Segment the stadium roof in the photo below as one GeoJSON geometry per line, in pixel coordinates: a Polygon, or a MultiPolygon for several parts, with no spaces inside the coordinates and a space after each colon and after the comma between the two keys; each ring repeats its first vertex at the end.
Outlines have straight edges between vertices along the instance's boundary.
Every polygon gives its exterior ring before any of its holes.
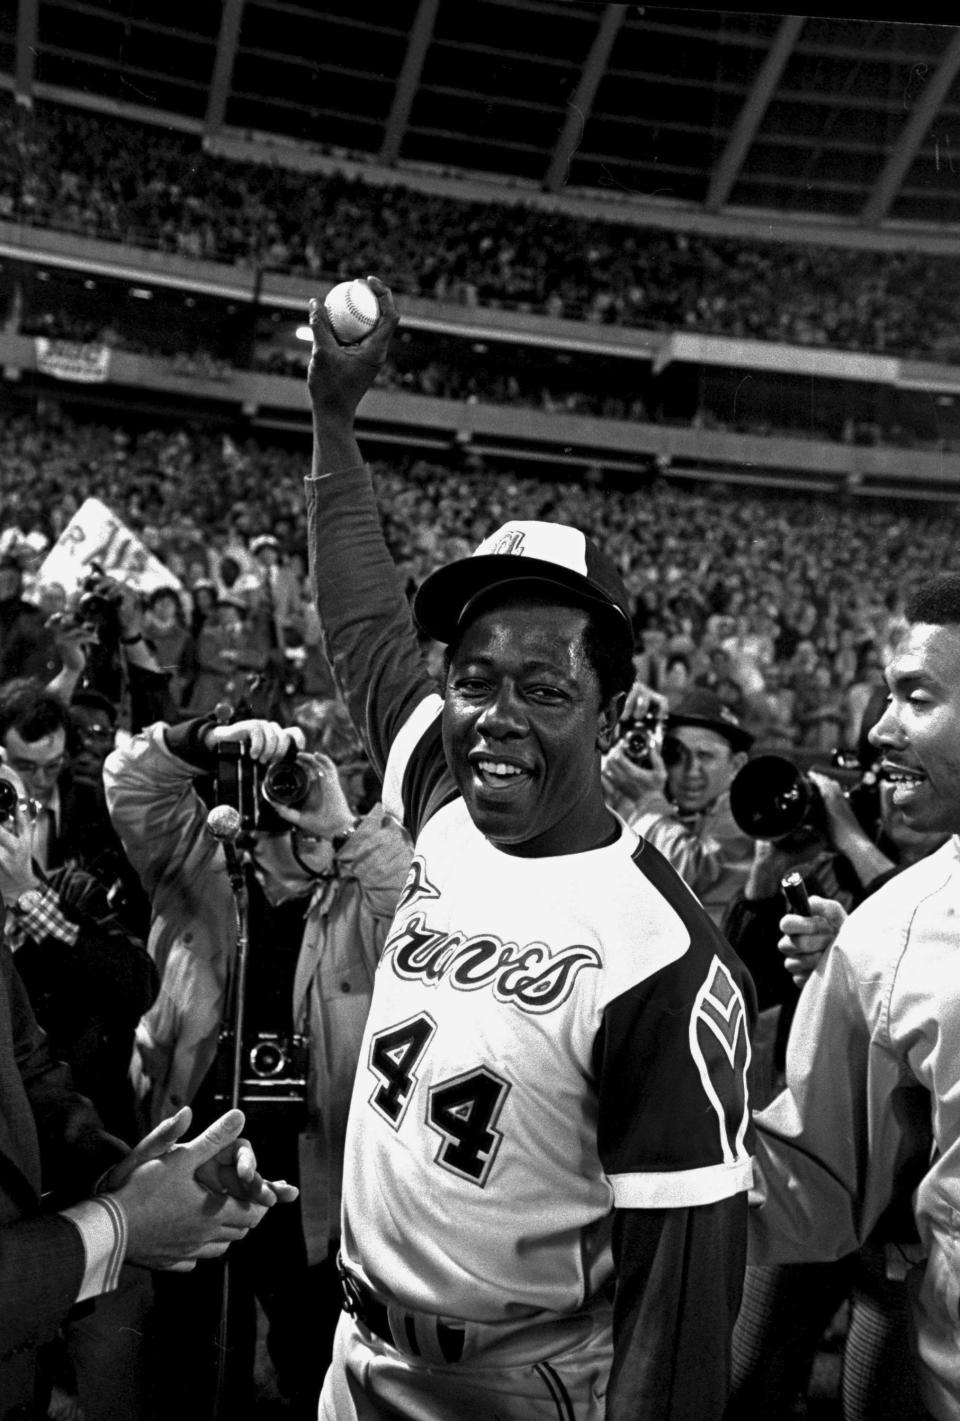
{"type": "Polygon", "coordinates": [[[582,193],[596,188],[719,214],[754,210],[831,218],[844,224],[940,227],[960,222],[960,27],[932,23],[921,3],[910,8],[912,21],[828,15],[591,3],[581,0],[242,0],[0,0],[0,71],[22,96],[81,91],[89,101],[159,110],[208,135],[237,130],[281,135],[329,152],[392,164],[498,175],[535,190],[582,193]]]}

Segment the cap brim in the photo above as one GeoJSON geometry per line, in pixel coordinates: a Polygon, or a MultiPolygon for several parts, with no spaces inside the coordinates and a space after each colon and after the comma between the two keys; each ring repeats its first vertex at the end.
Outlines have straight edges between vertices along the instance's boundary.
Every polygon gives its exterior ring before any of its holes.
{"type": "Polygon", "coordinates": [[[481,593],[516,585],[519,592],[525,585],[528,590],[539,588],[548,596],[608,613],[629,630],[630,624],[622,608],[591,588],[581,574],[569,572],[546,560],[502,554],[492,554],[469,557],[438,569],[427,577],[413,597],[413,614],[420,630],[440,643],[449,643],[454,637],[465,609],[481,593]]]}
{"type": "Polygon", "coordinates": [[[747,750],[753,745],[754,737],[750,732],[722,721],[703,717],[680,715],[681,716],[668,715],[666,725],[667,732],[674,728],[688,726],[708,729],[728,740],[734,750],[747,750]]]}

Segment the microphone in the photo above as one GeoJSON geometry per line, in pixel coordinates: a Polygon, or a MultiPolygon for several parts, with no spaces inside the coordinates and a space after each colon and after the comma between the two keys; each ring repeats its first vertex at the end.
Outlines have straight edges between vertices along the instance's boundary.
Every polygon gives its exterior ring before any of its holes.
{"type": "Polygon", "coordinates": [[[240,813],[232,806],[223,804],[214,807],[207,815],[206,824],[207,831],[221,846],[224,852],[228,874],[232,886],[240,891],[244,886],[243,871],[236,845],[241,832],[242,824],[240,813]]]}

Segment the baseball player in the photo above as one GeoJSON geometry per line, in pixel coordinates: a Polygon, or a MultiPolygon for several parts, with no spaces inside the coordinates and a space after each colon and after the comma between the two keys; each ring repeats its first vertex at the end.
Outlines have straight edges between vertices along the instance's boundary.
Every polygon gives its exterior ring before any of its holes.
{"type": "Polygon", "coordinates": [[[341,1261],[346,1302],[320,1404],[323,1421],[383,1418],[463,1418],[697,1421],[721,1417],[727,1388],[729,1337],[741,1290],[751,1158],[745,1079],[753,991],[743,969],[700,905],[667,863],[607,808],[600,783],[600,753],[609,745],[633,671],[628,598],[616,568],[580,531],[557,524],[509,523],[469,557],[437,571],[420,588],[413,610],[422,630],[448,646],[442,696],[420,658],[414,626],[379,527],[374,495],[353,434],[354,409],[381,364],[397,319],[388,288],[372,278],[383,314],[375,330],[356,346],[338,346],[321,306],[311,305],[314,345],[309,381],[315,426],[314,473],[306,482],[313,579],[330,662],[384,784],[384,800],[415,836],[415,854],[377,972],[348,1122],[341,1261]]]}

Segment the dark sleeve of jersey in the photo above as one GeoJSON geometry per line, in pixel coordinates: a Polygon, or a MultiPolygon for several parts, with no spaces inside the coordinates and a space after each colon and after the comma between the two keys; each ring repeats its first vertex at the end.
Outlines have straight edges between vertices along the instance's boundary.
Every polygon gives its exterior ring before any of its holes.
{"type": "Polygon", "coordinates": [[[305,481],[311,578],[327,656],[336,681],[377,773],[382,778],[391,741],[418,703],[436,687],[423,660],[407,599],[383,536],[370,473],[365,467],[305,481]]]}
{"type": "MultiPolygon", "coordinates": [[[[750,976],[717,927],[663,857],[646,844],[634,862],[679,916],[678,933],[685,933],[689,943],[681,955],[609,1002],[595,1043],[593,1064],[598,1093],[598,1149],[607,1176],[634,1177],[618,1187],[618,1207],[650,1207],[706,1204],[743,1186],[733,1182],[743,1173],[753,1139],[746,1092],[746,1071],[756,998],[750,976]]],[[[643,959],[643,925],[638,923],[638,977],[643,959]]]]}
{"type": "Polygon", "coordinates": [[[674,1210],[617,1210],[614,1220],[613,1248],[617,1279],[614,1303],[614,1354],[606,1405],[606,1421],[635,1421],[648,1417],[663,1421],[714,1421],[723,1416],[730,1383],[730,1339],[740,1302],[746,1254],[747,1196],[741,1193],[713,1204],[674,1210]]]}

